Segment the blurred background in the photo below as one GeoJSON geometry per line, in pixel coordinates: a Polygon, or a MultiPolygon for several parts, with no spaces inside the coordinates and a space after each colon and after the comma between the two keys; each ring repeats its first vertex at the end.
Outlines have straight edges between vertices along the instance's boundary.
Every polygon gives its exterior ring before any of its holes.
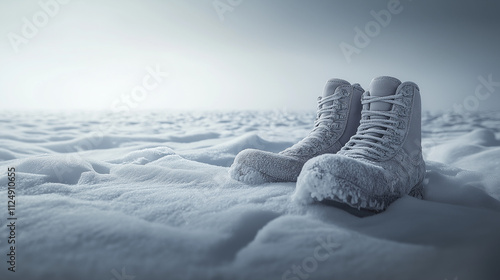
{"type": "Polygon", "coordinates": [[[0,5],[0,110],[111,110],[116,111],[141,110],[316,110],[316,96],[321,95],[325,82],[332,77],[342,78],[367,88],[371,79],[380,75],[389,75],[416,82],[421,88],[424,110],[436,111],[463,110],[475,111],[496,110],[500,102],[500,35],[499,2],[491,0],[476,1],[394,0],[361,1],[357,0],[328,1],[314,0],[192,0],[70,0],[1,0],[0,5]]]}

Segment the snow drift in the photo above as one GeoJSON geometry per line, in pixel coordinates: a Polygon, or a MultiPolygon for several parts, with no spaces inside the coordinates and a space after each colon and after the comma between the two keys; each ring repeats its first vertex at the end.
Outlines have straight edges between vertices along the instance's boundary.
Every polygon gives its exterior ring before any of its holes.
{"type": "Polygon", "coordinates": [[[230,179],[228,169],[237,153],[247,147],[274,152],[282,150],[304,137],[312,126],[314,114],[282,112],[190,112],[171,114],[150,112],[126,115],[114,115],[102,113],[2,113],[0,117],[0,195],[0,227],[1,279],[203,279],[498,279],[500,271],[497,263],[500,255],[500,113],[470,115],[423,114],[423,145],[427,168],[424,201],[407,196],[395,202],[383,213],[361,217],[339,208],[319,204],[301,205],[290,200],[295,188],[295,183],[280,183],[249,185],[230,179]],[[16,273],[8,271],[7,255],[8,251],[7,167],[16,168],[16,273]]]}

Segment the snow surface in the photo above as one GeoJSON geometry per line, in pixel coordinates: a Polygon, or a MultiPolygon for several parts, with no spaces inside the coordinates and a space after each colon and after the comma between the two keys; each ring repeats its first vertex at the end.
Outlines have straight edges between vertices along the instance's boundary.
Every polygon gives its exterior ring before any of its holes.
{"type": "Polygon", "coordinates": [[[304,138],[313,125],[314,112],[188,112],[168,113],[150,112],[127,114],[87,113],[0,113],[0,253],[3,257],[0,266],[0,279],[326,279],[500,279],[500,114],[486,113],[473,115],[423,114],[423,145],[427,168],[424,201],[407,196],[393,203],[385,212],[375,215],[354,215],[340,208],[318,204],[301,205],[290,200],[296,183],[249,185],[230,179],[228,170],[236,154],[247,147],[277,152],[304,138]],[[16,224],[16,274],[7,270],[7,167],[16,167],[16,224]]]}

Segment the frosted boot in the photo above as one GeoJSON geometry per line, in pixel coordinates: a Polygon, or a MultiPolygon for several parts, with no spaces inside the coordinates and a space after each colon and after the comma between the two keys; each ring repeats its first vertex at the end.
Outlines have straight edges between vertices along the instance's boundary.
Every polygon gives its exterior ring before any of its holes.
{"type": "Polygon", "coordinates": [[[352,84],[340,79],[331,79],[326,84],[323,95],[318,98],[318,109],[314,127],[309,135],[296,144],[279,153],[274,153],[252,149],[243,150],[237,155],[229,171],[232,178],[251,184],[256,184],[268,182],[292,182],[296,181],[304,163],[311,158],[322,154],[338,152],[342,147],[356,131],[361,117],[361,97],[363,90],[359,84],[352,84]]]}
{"type": "Polygon", "coordinates": [[[310,160],[304,165],[297,182],[297,188],[294,198],[298,200],[312,200],[344,203],[352,207],[378,211],[384,210],[390,203],[407,194],[417,197],[422,198],[423,194],[422,183],[425,172],[425,164],[422,157],[421,140],[421,105],[419,89],[417,85],[411,82],[402,83],[397,79],[390,77],[379,77],[372,80],[369,90],[363,94],[362,99],[363,108],[361,121],[357,132],[338,153],[319,156],[310,160]]]}

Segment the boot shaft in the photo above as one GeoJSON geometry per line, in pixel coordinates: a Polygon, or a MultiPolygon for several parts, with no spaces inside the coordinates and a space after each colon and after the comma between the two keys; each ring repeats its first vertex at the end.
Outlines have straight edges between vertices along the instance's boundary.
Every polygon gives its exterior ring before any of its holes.
{"type": "Polygon", "coordinates": [[[364,90],[359,84],[350,84],[343,80],[333,79],[327,82],[323,96],[318,97],[318,104],[317,115],[314,127],[307,137],[291,147],[281,152],[281,154],[291,156],[305,161],[317,155],[328,153],[335,153],[340,150],[345,143],[354,135],[359,124],[361,116],[361,96],[364,90]]]}
{"type": "Polygon", "coordinates": [[[419,87],[416,84],[409,82],[402,84],[401,89],[404,97],[403,101],[406,105],[404,110],[403,108],[399,109],[403,112],[401,117],[406,120],[407,128],[405,137],[402,148],[409,155],[412,160],[418,160],[422,157],[421,136],[421,99],[419,87]],[[409,108],[409,110],[405,109],[409,108]]]}
{"type": "Polygon", "coordinates": [[[361,101],[363,104],[361,123],[356,133],[344,147],[340,153],[344,154],[357,158],[363,158],[376,161],[384,161],[394,157],[402,149],[412,158],[418,161],[421,157],[421,100],[418,86],[412,82],[408,82],[402,83],[397,79],[390,77],[378,77],[373,80],[368,91],[363,94],[361,101]]]}

